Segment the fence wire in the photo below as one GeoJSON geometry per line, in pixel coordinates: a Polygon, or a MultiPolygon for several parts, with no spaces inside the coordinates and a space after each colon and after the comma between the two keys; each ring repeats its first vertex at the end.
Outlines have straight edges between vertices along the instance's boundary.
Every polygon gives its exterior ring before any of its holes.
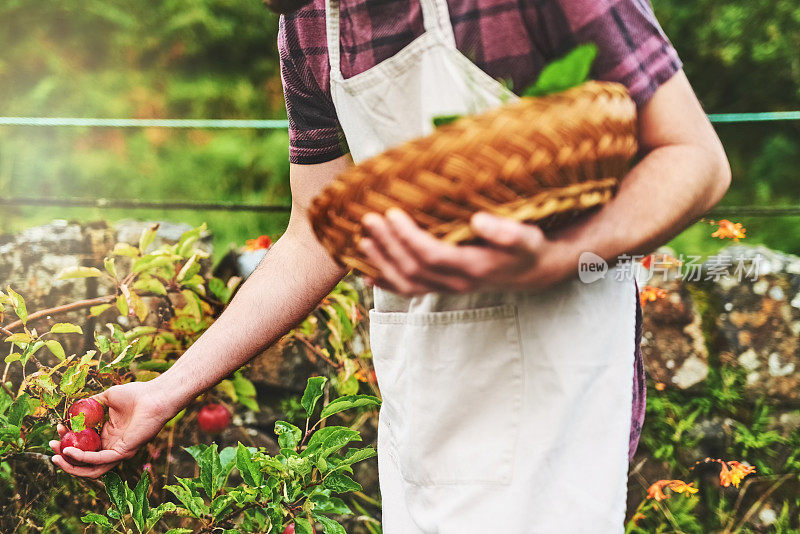
{"type": "MultiPolygon", "coordinates": [[[[259,120],[219,119],[122,119],[100,118],[16,117],[0,117],[0,126],[79,127],[147,128],[152,127],[167,128],[258,129],[278,130],[288,128],[288,120],[270,119],[259,120]]],[[[86,207],[102,209],[149,209],[281,213],[289,212],[292,208],[287,205],[256,205],[231,202],[164,202],[126,199],[50,198],[22,197],[0,198],[0,206],[31,206],[86,207]]],[[[708,212],[711,217],[739,217],[743,216],[758,217],[800,216],[800,206],[719,206],[708,212]]],[[[800,121],[800,110],[777,112],[727,113],[707,114],[712,123],[724,124],[788,121],[800,121]]]]}

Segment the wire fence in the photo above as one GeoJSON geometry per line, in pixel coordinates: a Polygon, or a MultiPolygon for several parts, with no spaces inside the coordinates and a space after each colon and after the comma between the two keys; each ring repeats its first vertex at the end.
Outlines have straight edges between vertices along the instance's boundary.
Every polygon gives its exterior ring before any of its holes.
{"type": "MultiPolygon", "coordinates": [[[[277,119],[250,120],[230,119],[157,119],[72,118],[46,117],[0,117],[0,126],[26,127],[100,127],[123,128],[184,128],[207,129],[258,129],[275,130],[288,128],[288,121],[277,119]]],[[[105,209],[149,209],[276,213],[288,213],[292,208],[287,205],[260,205],[229,202],[164,202],[128,199],[51,198],[32,197],[0,197],[0,206],[27,206],[82,207],[105,209]]],[[[743,216],[758,217],[800,216],[800,206],[718,206],[707,214],[713,217],[739,217],[743,216]]],[[[709,121],[718,124],[751,123],[786,121],[800,121],[800,110],[777,112],[727,113],[708,114],[709,121]]]]}

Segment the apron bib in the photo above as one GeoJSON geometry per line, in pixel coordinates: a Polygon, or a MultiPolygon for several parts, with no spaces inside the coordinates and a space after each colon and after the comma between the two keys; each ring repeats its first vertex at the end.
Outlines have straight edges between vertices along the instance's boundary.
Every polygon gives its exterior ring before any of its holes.
{"type": "MultiPolygon", "coordinates": [[[[383,530],[386,534],[583,533],[622,533],[626,501],[629,435],[631,419],[636,294],[634,281],[612,267],[604,278],[588,285],[572,279],[538,294],[523,292],[485,292],[457,295],[431,293],[409,299],[375,288],[375,308],[370,311],[371,344],[376,374],[383,399],[378,427],[378,460],[383,509],[383,530]]],[[[344,80],[340,70],[339,0],[326,0],[326,25],[332,99],[353,158],[356,163],[406,141],[432,132],[434,116],[477,113],[517,97],[458,52],[445,0],[421,0],[425,32],[395,55],[368,70],[344,80]]]]}

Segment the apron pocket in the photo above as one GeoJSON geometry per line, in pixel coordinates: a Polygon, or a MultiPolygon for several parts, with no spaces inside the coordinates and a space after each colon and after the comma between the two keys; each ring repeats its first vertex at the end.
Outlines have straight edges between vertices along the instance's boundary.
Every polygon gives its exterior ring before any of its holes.
{"type": "Polygon", "coordinates": [[[465,483],[506,484],[511,482],[522,413],[523,391],[523,365],[516,305],[501,306],[453,311],[419,313],[371,312],[373,356],[384,403],[381,413],[402,476],[408,482],[419,485],[461,484],[465,483]]]}

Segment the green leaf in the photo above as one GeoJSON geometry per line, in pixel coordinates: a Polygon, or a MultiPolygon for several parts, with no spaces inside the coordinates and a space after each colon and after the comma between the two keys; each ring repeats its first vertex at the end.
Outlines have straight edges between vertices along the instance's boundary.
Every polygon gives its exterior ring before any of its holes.
{"type": "Polygon", "coordinates": [[[115,278],[117,277],[116,269],[115,264],[115,259],[112,257],[105,257],[104,260],[104,266],[106,270],[109,274],[115,278]]]}
{"type": "Polygon", "coordinates": [[[89,317],[97,317],[108,309],[113,305],[111,304],[102,304],[90,307],[90,312],[89,317]]]}
{"type": "Polygon", "coordinates": [[[79,334],[83,334],[83,330],[80,326],[69,323],[55,323],[51,328],[49,333],[54,334],[75,333],[79,334]]]}
{"type": "Polygon", "coordinates": [[[233,388],[236,398],[235,400],[246,406],[250,409],[256,412],[260,411],[256,398],[257,393],[254,384],[242,375],[241,371],[237,371],[234,375],[231,385],[233,388]]]}
{"type": "Polygon", "coordinates": [[[554,61],[545,67],[534,85],[523,92],[523,96],[535,97],[560,92],[584,83],[588,78],[592,64],[597,54],[597,46],[590,43],[578,46],[562,58],[554,61]]]}
{"type": "Polygon", "coordinates": [[[284,421],[276,421],[274,431],[278,437],[278,441],[281,448],[295,449],[302,437],[302,432],[299,428],[292,424],[284,421]]]}
{"type": "Polygon", "coordinates": [[[109,338],[106,336],[101,334],[95,333],[95,343],[101,353],[107,352],[111,350],[111,344],[109,338]]]}
{"type": "Polygon", "coordinates": [[[156,269],[162,267],[171,266],[175,261],[172,255],[156,254],[150,254],[152,255],[147,255],[140,258],[135,261],[132,267],[132,273],[137,274],[156,269]]]}
{"type": "Polygon", "coordinates": [[[304,408],[308,417],[312,415],[317,402],[323,393],[324,384],[328,381],[326,377],[313,377],[308,379],[306,388],[302,397],[301,402],[302,407],[304,408]]]}
{"type": "Polygon", "coordinates": [[[23,324],[26,324],[28,315],[26,305],[24,298],[13,290],[12,290],[10,286],[7,286],[8,297],[11,299],[11,302],[14,307],[15,313],[20,320],[21,320],[23,324]]]}
{"type": "Polygon", "coordinates": [[[352,448],[348,451],[343,460],[343,463],[349,465],[371,458],[377,455],[376,450],[371,447],[367,447],[360,449],[352,448]]]}
{"type": "Polygon", "coordinates": [[[77,267],[79,268],[70,269],[63,272],[55,279],[60,280],[73,279],[97,277],[102,276],[103,272],[94,267],[77,267]]]}
{"type": "Polygon", "coordinates": [[[181,528],[173,528],[166,532],[166,534],[190,534],[195,531],[191,530],[193,529],[181,528]]]}
{"type": "Polygon", "coordinates": [[[71,417],[70,422],[70,427],[73,432],[79,432],[83,431],[86,427],[85,426],[85,417],[84,413],[79,413],[78,415],[71,417]]]}
{"type": "Polygon", "coordinates": [[[188,289],[184,289],[180,291],[184,296],[186,300],[186,309],[193,318],[197,321],[201,321],[202,317],[202,309],[201,305],[200,300],[197,294],[192,291],[188,289]]]}
{"type": "Polygon", "coordinates": [[[185,263],[181,269],[178,273],[175,279],[179,282],[182,282],[187,276],[192,267],[196,265],[197,258],[197,254],[193,254],[185,263]]]}
{"type": "Polygon", "coordinates": [[[374,396],[366,395],[347,395],[336,399],[323,408],[320,418],[323,419],[330,416],[348,409],[363,407],[380,406],[381,402],[380,399],[374,396]]]}
{"type": "Polygon", "coordinates": [[[295,534],[313,534],[313,529],[309,521],[304,518],[298,517],[294,519],[295,529],[295,534]]]}
{"type": "Polygon", "coordinates": [[[212,277],[208,283],[209,289],[214,296],[224,304],[228,303],[232,295],[232,290],[228,288],[224,281],[216,277],[212,277]]]}
{"type": "Polygon", "coordinates": [[[219,454],[215,443],[202,453],[198,461],[200,468],[200,478],[204,489],[209,498],[213,499],[216,495],[222,484],[224,475],[219,454]]]}
{"type": "Polygon", "coordinates": [[[147,519],[149,515],[149,502],[147,498],[147,494],[150,482],[150,477],[148,472],[144,471],[133,492],[134,498],[131,503],[132,507],[132,517],[140,533],[146,532],[147,523],[147,519]]]}
{"type": "Polygon", "coordinates": [[[81,521],[88,524],[98,524],[102,526],[107,528],[111,528],[112,524],[106,516],[95,513],[89,513],[81,517],[81,521]]]}
{"type": "Polygon", "coordinates": [[[57,387],[53,381],[52,377],[48,374],[44,374],[35,377],[32,382],[36,386],[46,391],[51,393],[55,392],[57,387]]]}
{"type": "Polygon", "coordinates": [[[242,477],[246,484],[255,487],[261,486],[263,479],[263,474],[254,463],[250,452],[243,444],[239,443],[237,448],[236,457],[236,464],[237,468],[240,472],[242,477]]]}
{"type": "Polygon", "coordinates": [[[142,277],[135,282],[132,287],[134,290],[140,293],[152,293],[160,295],[167,295],[167,291],[165,287],[158,279],[151,277],[142,277]]]}
{"type": "Polygon", "coordinates": [[[309,441],[308,448],[303,453],[304,456],[311,455],[315,455],[320,458],[325,458],[349,443],[353,441],[361,441],[361,437],[358,432],[346,427],[338,426],[332,426],[317,430],[312,436],[309,441]]]}
{"type": "Polygon", "coordinates": [[[55,340],[48,340],[44,343],[50,351],[54,355],[61,361],[65,360],[66,357],[65,352],[61,343],[55,340]]]}
{"type": "Polygon", "coordinates": [[[119,294],[116,299],[116,305],[118,310],[122,316],[127,316],[129,312],[129,308],[127,300],[123,294],[119,294]]]}
{"type": "Polygon", "coordinates": [[[325,477],[323,484],[325,488],[337,493],[342,493],[352,491],[361,491],[362,488],[360,484],[356,482],[346,475],[338,472],[334,472],[325,477]]]}
{"type": "Polygon", "coordinates": [[[195,244],[200,237],[202,233],[206,231],[207,227],[204,222],[202,225],[186,232],[181,236],[177,245],[176,246],[176,253],[183,257],[187,257],[191,254],[195,244]]]}
{"type": "Polygon", "coordinates": [[[193,481],[184,478],[176,477],[181,486],[173,485],[165,486],[166,489],[173,493],[184,506],[194,517],[199,518],[208,513],[208,509],[198,491],[193,481]]]}
{"type": "Polygon", "coordinates": [[[6,342],[25,343],[29,343],[33,340],[32,336],[26,333],[15,333],[10,336],[6,337],[4,341],[6,342]]]}
{"type": "Polygon", "coordinates": [[[323,534],[346,534],[345,529],[336,521],[322,515],[315,514],[315,519],[322,523],[323,527],[323,534]]]}
{"type": "Polygon", "coordinates": [[[220,495],[211,501],[209,509],[211,515],[214,521],[218,521],[226,516],[230,514],[232,506],[235,502],[233,495],[220,495]]]}
{"type": "Polygon", "coordinates": [[[28,394],[23,393],[10,405],[7,418],[9,424],[16,426],[20,426],[25,416],[26,416],[32,413],[36,406],[28,394]]]}
{"type": "Polygon", "coordinates": [[[81,390],[85,386],[86,378],[88,374],[88,366],[75,365],[75,366],[70,367],[63,373],[59,388],[64,394],[70,396],[74,395],[81,390]]]}
{"type": "Polygon", "coordinates": [[[449,115],[437,116],[433,118],[433,124],[436,128],[453,122],[462,117],[462,115],[455,114],[453,115],[449,115]]]}
{"type": "Polygon", "coordinates": [[[108,494],[109,498],[119,514],[122,515],[129,513],[129,507],[127,499],[127,493],[128,489],[117,473],[110,471],[104,476],[103,480],[106,492],[108,494]]]}
{"type": "Polygon", "coordinates": [[[159,226],[158,224],[154,224],[150,228],[143,231],[140,237],[139,244],[139,250],[144,254],[146,250],[152,243],[156,237],[159,226]]]}
{"type": "Polygon", "coordinates": [[[55,392],[50,392],[44,391],[41,395],[41,399],[44,404],[52,408],[56,407],[61,401],[65,397],[55,392]]]}
{"type": "Polygon", "coordinates": [[[314,512],[323,513],[328,513],[342,515],[348,515],[353,513],[341,498],[330,495],[330,490],[323,489],[321,490],[318,489],[315,493],[310,496],[309,499],[314,505],[314,512]]]}
{"type": "MultiPolygon", "coordinates": [[[[168,502],[159,504],[156,508],[150,510],[148,514],[147,521],[147,526],[152,530],[156,523],[161,520],[164,515],[169,512],[174,512],[177,508],[176,503],[168,502]]],[[[187,530],[185,529],[172,529],[175,530],[187,530]]]]}
{"type": "Polygon", "coordinates": [[[117,243],[114,248],[112,252],[113,255],[131,257],[131,258],[139,256],[140,252],[139,249],[127,243],[117,243]]]}
{"type": "Polygon", "coordinates": [[[21,355],[18,353],[13,353],[5,357],[4,362],[8,364],[17,361],[21,359],[21,355]]]}

